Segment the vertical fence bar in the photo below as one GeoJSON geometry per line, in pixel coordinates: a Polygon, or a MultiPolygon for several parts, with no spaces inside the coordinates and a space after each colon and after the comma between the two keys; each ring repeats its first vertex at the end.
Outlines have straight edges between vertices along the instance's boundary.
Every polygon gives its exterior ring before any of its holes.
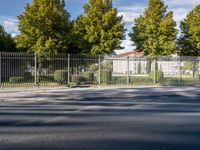
{"type": "Polygon", "coordinates": [[[130,69],[129,66],[129,55],[127,58],[127,84],[129,85],[130,72],[129,69],[130,69]]]}
{"type": "Polygon", "coordinates": [[[68,86],[70,83],[70,54],[68,54],[68,68],[67,66],[68,72],[68,86]]]}
{"type": "Polygon", "coordinates": [[[99,78],[98,76],[99,80],[98,83],[100,86],[101,82],[101,55],[99,55],[99,63],[98,61],[99,69],[99,78]]]}
{"type": "Polygon", "coordinates": [[[2,89],[2,68],[1,70],[2,66],[2,60],[1,51],[0,53],[0,86],[2,89]]]}
{"type": "Polygon", "coordinates": [[[35,71],[34,78],[34,83],[36,87],[37,85],[37,54],[35,52],[34,57],[34,68],[35,66],[34,71],[35,71]]]}
{"type": "Polygon", "coordinates": [[[182,80],[182,61],[180,57],[179,59],[179,84],[181,84],[182,80]]]}
{"type": "Polygon", "coordinates": [[[154,81],[155,85],[157,82],[156,75],[157,71],[156,64],[157,62],[155,57],[154,60],[154,81]]]}
{"type": "Polygon", "coordinates": [[[198,60],[198,79],[200,85],[200,57],[198,60]]]}

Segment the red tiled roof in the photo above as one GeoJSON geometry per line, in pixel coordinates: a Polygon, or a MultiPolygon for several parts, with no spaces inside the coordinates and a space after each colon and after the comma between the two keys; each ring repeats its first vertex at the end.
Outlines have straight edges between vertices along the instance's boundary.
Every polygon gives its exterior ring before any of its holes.
{"type": "Polygon", "coordinates": [[[131,55],[144,55],[144,52],[138,52],[132,51],[134,52],[129,52],[123,53],[117,56],[119,57],[123,57],[131,55]]]}

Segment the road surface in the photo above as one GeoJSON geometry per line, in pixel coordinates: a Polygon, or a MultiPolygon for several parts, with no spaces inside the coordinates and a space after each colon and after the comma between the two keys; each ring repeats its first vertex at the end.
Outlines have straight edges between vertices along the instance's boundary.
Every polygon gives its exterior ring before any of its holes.
{"type": "Polygon", "coordinates": [[[11,91],[0,91],[0,150],[57,150],[61,149],[70,150],[200,150],[200,90],[198,87],[194,88],[189,87],[187,88],[137,88],[133,89],[129,88],[81,89],[40,90],[35,90],[19,91],[15,92],[11,91]]]}

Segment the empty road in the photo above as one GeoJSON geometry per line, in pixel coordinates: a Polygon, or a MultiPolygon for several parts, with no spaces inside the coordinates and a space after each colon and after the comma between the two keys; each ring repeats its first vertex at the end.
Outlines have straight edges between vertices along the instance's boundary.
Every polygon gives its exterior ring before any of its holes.
{"type": "Polygon", "coordinates": [[[129,88],[79,89],[40,90],[12,91],[0,91],[0,150],[91,150],[200,150],[200,89],[197,87],[183,88],[129,88]]]}

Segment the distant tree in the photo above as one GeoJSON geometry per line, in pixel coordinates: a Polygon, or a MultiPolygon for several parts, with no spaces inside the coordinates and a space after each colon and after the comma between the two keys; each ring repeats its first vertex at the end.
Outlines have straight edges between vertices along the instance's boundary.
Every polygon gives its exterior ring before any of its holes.
{"type": "Polygon", "coordinates": [[[1,24],[0,27],[0,52],[4,52],[2,51],[6,52],[10,51],[11,52],[17,51],[15,42],[14,41],[10,34],[6,33],[6,32],[3,26],[1,24]]]}
{"type": "Polygon", "coordinates": [[[60,52],[67,52],[69,51],[68,46],[70,45],[71,41],[70,34],[71,28],[71,24],[69,18],[69,14],[65,9],[65,4],[64,0],[33,0],[32,4],[27,4],[25,8],[25,11],[19,16],[18,17],[19,21],[19,25],[18,28],[20,32],[20,34],[16,40],[17,44],[17,47],[27,50],[29,52],[34,52],[41,55],[50,54],[54,54],[60,52]]]}
{"type": "Polygon", "coordinates": [[[112,1],[113,0],[89,0],[89,2],[84,6],[84,10],[86,14],[87,15],[80,15],[75,22],[74,27],[74,32],[76,36],[76,40],[77,42],[76,44],[81,51],[82,53],[101,54],[110,54],[116,49],[120,48],[121,41],[124,37],[124,31],[125,33],[124,25],[122,22],[122,16],[118,16],[118,12],[116,8],[113,8],[112,1]]]}
{"type": "Polygon", "coordinates": [[[182,32],[181,36],[178,41],[180,48],[179,54],[181,55],[190,56],[200,56],[200,5],[198,5],[190,12],[189,12],[185,20],[181,22],[181,26],[180,27],[182,32]]]}
{"type": "Polygon", "coordinates": [[[135,42],[133,44],[135,47],[136,45],[136,50],[140,52],[143,51],[144,51],[145,35],[145,20],[144,16],[141,16],[135,19],[135,23],[133,27],[132,28],[133,32],[131,33],[129,33],[130,38],[131,36],[131,41],[135,42]]]}
{"type": "Polygon", "coordinates": [[[175,21],[173,19],[173,11],[167,12],[167,7],[162,0],[149,0],[148,6],[145,10],[144,14],[139,17],[135,19],[135,24],[133,27],[133,33],[129,34],[136,47],[138,51],[144,51],[145,55],[156,56],[160,55],[164,56],[165,55],[169,55],[175,52],[176,48],[177,48],[176,43],[177,30],[175,21]]]}

